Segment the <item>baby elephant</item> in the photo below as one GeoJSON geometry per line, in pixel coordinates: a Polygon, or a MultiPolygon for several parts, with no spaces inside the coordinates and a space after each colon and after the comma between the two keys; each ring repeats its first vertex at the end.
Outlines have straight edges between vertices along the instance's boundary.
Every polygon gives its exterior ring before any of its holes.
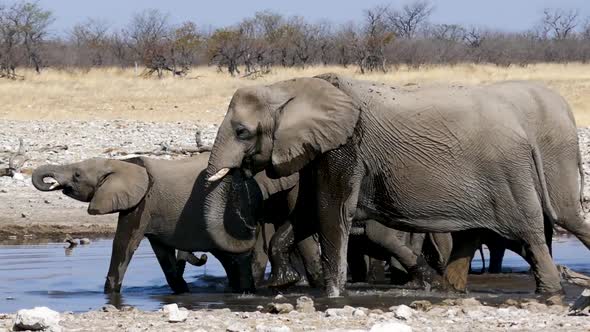
{"type": "Polygon", "coordinates": [[[270,179],[262,173],[251,179],[243,179],[240,171],[235,171],[225,180],[213,184],[206,181],[204,172],[209,158],[209,153],[203,153],[198,156],[181,160],[162,160],[140,157],[121,160],[95,158],[68,165],[44,165],[34,171],[32,179],[34,186],[41,191],[62,190],[64,194],[82,202],[89,202],[88,213],[93,215],[119,213],[118,222],[113,245],[110,265],[104,289],[105,293],[120,292],[124,275],[134,252],[144,236],[148,238],[169,285],[175,293],[188,292],[188,287],[182,276],[184,263],[177,264],[175,249],[187,252],[202,251],[212,253],[221,263],[226,271],[230,287],[237,292],[254,291],[256,274],[261,276],[267,263],[262,252],[254,252],[257,239],[261,240],[258,221],[263,200],[293,187],[298,179],[297,175],[289,178],[270,179]]]}

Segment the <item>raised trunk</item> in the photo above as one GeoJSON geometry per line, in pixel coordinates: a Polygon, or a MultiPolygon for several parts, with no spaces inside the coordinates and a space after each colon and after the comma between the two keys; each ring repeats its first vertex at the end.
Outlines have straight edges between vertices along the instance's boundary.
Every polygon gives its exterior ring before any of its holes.
{"type": "Polygon", "coordinates": [[[57,181],[62,185],[63,185],[62,181],[64,181],[63,170],[62,166],[54,165],[44,165],[35,169],[32,175],[32,182],[36,189],[43,191],[47,191],[58,190],[60,186],[53,186],[53,184],[44,182],[44,178],[51,178],[57,181]]]}
{"type": "Polygon", "coordinates": [[[219,181],[207,184],[206,190],[208,191],[204,206],[204,213],[207,226],[207,230],[212,239],[220,250],[232,253],[243,253],[253,249],[256,239],[256,230],[257,224],[255,215],[257,207],[262,201],[262,196],[258,187],[254,180],[246,180],[240,176],[238,171],[235,171],[219,181]]]}

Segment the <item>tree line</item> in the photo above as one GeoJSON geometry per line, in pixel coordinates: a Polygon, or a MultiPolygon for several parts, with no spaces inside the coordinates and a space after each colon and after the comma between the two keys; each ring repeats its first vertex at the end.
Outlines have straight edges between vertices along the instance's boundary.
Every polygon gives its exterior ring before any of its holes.
{"type": "Polygon", "coordinates": [[[537,24],[525,32],[509,32],[482,27],[431,23],[430,17],[435,8],[428,0],[418,0],[399,7],[379,6],[365,10],[356,21],[343,24],[334,24],[328,21],[311,22],[300,16],[285,16],[272,11],[262,11],[233,25],[214,29],[200,28],[195,22],[171,23],[167,14],[152,8],[136,13],[122,29],[113,29],[105,20],[89,19],[74,26],[61,37],[49,35],[49,27],[54,21],[54,15],[36,2],[18,2],[10,6],[0,5],[0,77],[17,78],[16,68],[32,66],[38,73],[45,67],[67,68],[120,67],[142,66],[143,76],[156,75],[160,77],[166,72],[182,77],[195,65],[212,65],[232,75],[262,75],[274,67],[304,67],[314,65],[328,65],[355,66],[362,73],[369,71],[386,71],[401,65],[417,68],[429,64],[487,63],[501,66],[517,65],[521,66],[541,62],[587,62],[590,58],[590,19],[581,17],[579,11],[574,9],[546,9],[541,13],[537,24]]]}

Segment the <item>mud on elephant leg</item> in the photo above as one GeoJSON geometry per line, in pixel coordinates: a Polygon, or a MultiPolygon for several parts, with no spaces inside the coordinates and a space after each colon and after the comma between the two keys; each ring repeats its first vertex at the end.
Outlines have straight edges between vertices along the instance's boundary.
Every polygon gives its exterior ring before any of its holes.
{"type": "Polygon", "coordinates": [[[293,267],[290,260],[290,254],[293,249],[295,249],[295,240],[293,228],[290,222],[286,222],[277,229],[270,242],[269,249],[269,253],[272,269],[268,284],[269,287],[276,288],[286,288],[300,281],[302,276],[293,267]]]}
{"type": "Polygon", "coordinates": [[[443,277],[444,281],[444,286],[448,289],[462,292],[466,291],[467,278],[470,264],[475,252],[479,246],[479,237],[474,235],[474,233],[469,231],[461,231],[453,234],[453,249],[443,277]]]}
{"type": "Polygon", "coordinates": [[[189,292],[188,286],[183,278],[182,271],[178,271],[175,248],[167,246],[158,241],[158,240],[148,236],[148,239],[159,263],[165,275],[168,285],[172,288],[173,292],[177,294],[189,292]]]}
{"type": "Polygon", "coordinates": [[[316,233],[298,242],[296,245],[299,252],[303,261],[304,266],[307,279],[311,287],[323,287],[323,276],[320,258],[320,249],[316,233]]]}

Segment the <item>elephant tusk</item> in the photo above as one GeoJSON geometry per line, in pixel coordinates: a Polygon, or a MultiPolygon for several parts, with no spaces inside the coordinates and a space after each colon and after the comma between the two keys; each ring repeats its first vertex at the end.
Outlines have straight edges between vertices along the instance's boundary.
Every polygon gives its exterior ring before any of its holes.
{"type": "Polygon", "coordinates": [[[52,190],[58,187],[59,186],[60,186],[59,182],[57,180],[53,179],[52,178],[53,182],[52,180],[52,184],[49,188],[49,190],[52,190]]]}
{"type": "Polygon", "coordinates": [[[223,178],[230,170],[230,168],[223,168],[220,170],[215,174],[207,179],[210,182],[214,182],[219,180],[223,178]]]}

